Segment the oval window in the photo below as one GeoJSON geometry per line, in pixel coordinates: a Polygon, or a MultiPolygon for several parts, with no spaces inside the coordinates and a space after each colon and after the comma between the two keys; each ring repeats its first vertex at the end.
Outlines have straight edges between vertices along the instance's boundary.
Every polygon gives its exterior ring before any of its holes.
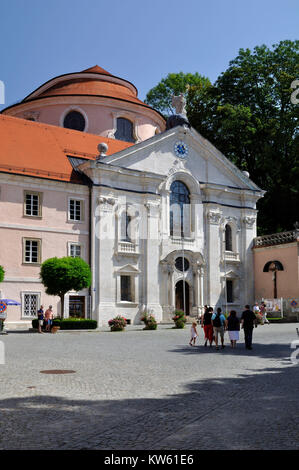
{"type": "Polygon", "coordinates": [[[182,271],[180,272],[187,271],[189,268],[189,262],[186,258],[178,257],[175,261],[175,266],[177,270],[182,271]]]}
{"type": "Polygon", "coordinates": [[[75,110],[71,111],[65,116],[63,124],[65,128],[67,128],[80,131],[84,131],[85,127],[85,119],[83,115],[79,112],[75,110]]]}

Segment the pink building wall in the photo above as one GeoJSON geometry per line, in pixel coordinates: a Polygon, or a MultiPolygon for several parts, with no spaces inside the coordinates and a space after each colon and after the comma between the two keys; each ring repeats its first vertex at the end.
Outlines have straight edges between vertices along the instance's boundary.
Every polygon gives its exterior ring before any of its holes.
{"type": "MultiPolygon", "coordinates": [[[[36,264],[28,264],[23,262],[23,238],[41,239],[41,262],[53,256],[59,257],[68,256],[68,247],[70,243],[79,243],[82,247],[82,258],[89,262],[89,197],[88,188],[80,185],[76,185],[12,175],[0,174],[0,264],[5,270],[5,279],[0,285],[0,297],[21,301],[23,292],[40,292],[40,302],[45,306],[53,305],[55,313],[60,313],[59,298],[45,295],[45,290],[39,279],[40,265],[36,264]],[[30,216],[24,216],[24,191],[29,191],[42,193],[42,217],[38,218],[30,216]],[[76,223],[68,220],[68,198],[80,199],[83,201],[84,213],[84,221],[76,223]]],[[[26,320],[22,314],[22,307],[8,307],[7,312],[8,316],[6,322],[17,322],[26,320]]]]}
{"type": "Polygon", "coordinates": [[[106,99],[102,102],[98,99],[94,98],[82,99],[78,100],[78,96],[73,99],[66,97],[60,97],[49,100],[43,100],[37,103],[28,103],[20,104],[14,111],[14,108],[6,113],[13,116],[27,119],[30,115],[30,110],[37,121],[49,124],[63,127],[63,120],[68,111],[77,110],[83,114],[87,123],[85,131],[92,134],[102,135],[106,137],[112,137],[112,133],[116,130],[116,117],[124,117],[132,121],[135,129],[135,136],[137,141],[142,141],[154,136],[156,132],[163,132],[165,125],[163,119],[157,115],[157,120],[152,117],[156,114],[151,110],[128,103],[123,103],[119,102],[115,106],[115,101],[106,99]],[[89,103],[92,99],[94,103],[89,103]]]}
{"type": "Polygon", "coordinates": [[[255,297],[258,301],[263,298],[270,299],[274,296],[273,272],[263,272],[263,269],[266,263],[270,261],[279,261],[283,266],[283,271],[277,271],[277,296],[285,298],[299,298],[299,242],[292,242],[294,243],[281,244],[268,247],[254,248],[254,263],[255,285],[255,297]]]}

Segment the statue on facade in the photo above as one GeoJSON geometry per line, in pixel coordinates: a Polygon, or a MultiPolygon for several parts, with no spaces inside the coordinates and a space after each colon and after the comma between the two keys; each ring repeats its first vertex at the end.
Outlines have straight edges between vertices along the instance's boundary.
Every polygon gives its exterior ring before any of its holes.
{"type": "Polygon", "coordinates": [[[180,93],[178,96],[174,95],[172,97],[172,106],[176,109],[176,113],[171,116],[167,119],[166,126],[166,130],[173,128],[177,126],[185,126],[189,128],[191,127],[187,117],[186,108],[186,101],[185,97],[183,93],[180,93]]]}
{"type": "Polygon", "coordinates": [[[177,96],[173,95],[172,98],[172,105],[176,110],[176,114],[186,115],[186,100],[183,93],[181,93],[181,94],[177,96]]]}

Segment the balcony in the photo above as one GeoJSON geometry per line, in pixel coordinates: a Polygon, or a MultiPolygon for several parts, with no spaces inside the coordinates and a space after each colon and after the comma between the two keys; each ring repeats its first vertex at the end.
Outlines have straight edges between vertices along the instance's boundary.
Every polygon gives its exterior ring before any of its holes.
{"type": "Polygon", "coordinates": [[[126,241],[119,241],[118,244],[117,254],[126,255],[139,255],[139,248],[138,244],[132,242],[126,241]]]}
{"type": "Polygon", "coordinates": [[[224,261],[226,262],[230,262],[230,263],[234,262],[239,263],[240,261],[239,253],[238,252],[226,251],[224,253],[224,261]]]}

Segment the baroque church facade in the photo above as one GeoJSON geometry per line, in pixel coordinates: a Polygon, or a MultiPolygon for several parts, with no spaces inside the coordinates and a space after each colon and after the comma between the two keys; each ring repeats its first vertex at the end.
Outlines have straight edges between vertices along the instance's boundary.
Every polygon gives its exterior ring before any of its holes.
{"type": "Polygon", "coordinates": [[[253,241],[256,236],[256,203],[265,193],[209,142],[190,126],[181,114],[168,126],[160,114],[138,99],[135,86],[97,66],[81,72],[63,75],[48,81],[19,103],[3,110],[0,116],[0,207],[2,218],[0,225],[1,246],[0,263],[7,273],[0,287],[0,297],[20,300],[21,307],[11,307],[7,324],[18,326],[30,321],[40,304],[53,304],[55,312],[60,313],[58,299],[47,296],[39,279],[40,263],[53,256],[80,256],[90,264],[92,272],[92,287],[81,292],[71,292],[66,295],[64,316],[79,315],[98,320],[99,326],[107,325],[108,320],[118,314],[125,316],[132,324],[139,323],[144,310],[153,313],[159,322],[169,321],[175,309],[184,310],[187,315],[197,317],[206,305],[241,311],[246,303],[254,303],[253,241]]]}

